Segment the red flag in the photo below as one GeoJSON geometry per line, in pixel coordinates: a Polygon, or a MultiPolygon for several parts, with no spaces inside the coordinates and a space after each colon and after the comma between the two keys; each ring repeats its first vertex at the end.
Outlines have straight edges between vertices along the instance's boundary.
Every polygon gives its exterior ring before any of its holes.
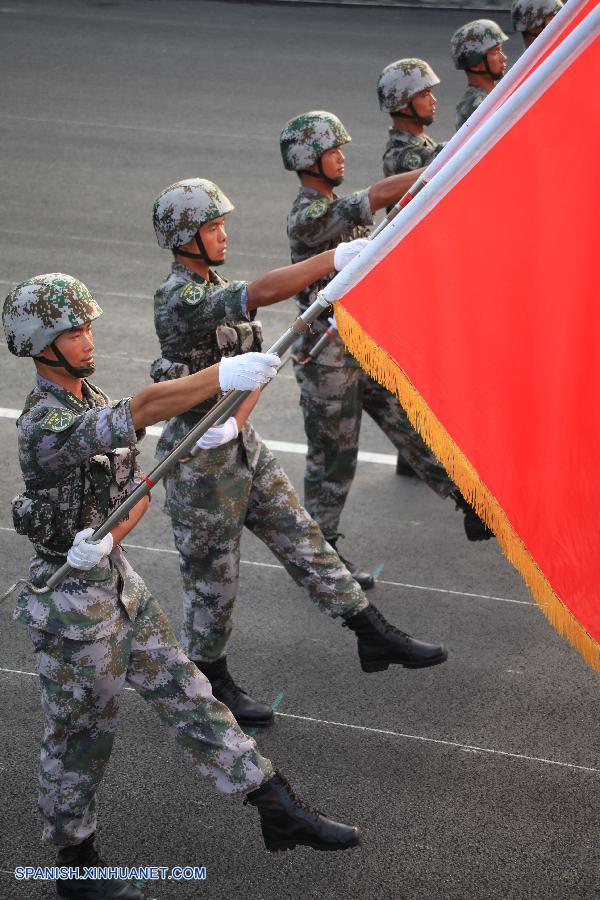
{"type": "Polygon", "coordinates": [[[600,12],[597,8],[544,62],[361,255],[323,291],[336,305],[336,318],[341,335],[364,367],[397,393],[417,427],[467,497],[496,534],[505,553],[521,573],[551,622],[576,646],[591,665],[600,671],[600,372],[597,243],[599,108],[587,91],[600,80],[600,12]],[[575,133],[565,126],[565,111],[576,109],[583,122],[575,133]]]}

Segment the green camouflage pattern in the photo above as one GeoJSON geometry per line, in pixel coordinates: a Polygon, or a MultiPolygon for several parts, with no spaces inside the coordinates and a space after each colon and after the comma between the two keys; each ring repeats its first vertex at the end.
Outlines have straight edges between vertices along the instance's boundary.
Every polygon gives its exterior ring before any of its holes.
{"type": "Polygon", "coordinates": [[[503,43],[509,39],[497,23],[492,20],[480,19],[468,23],[457,29],[451,39],[451,53],[455,68],[460,69],[470,68],[480,63],[487,52],[499,44],[503,43]]]}
{"type": "MultiPolygon", "coordinates": [[[[48,577],[62,565],[76,532],[88,527],[96,528],[118,504],[130,494],[144,477],[137,463],[136,443],[144,435],[134,430],[128,400],[111,403],[103,392],[87,381],[83,381],[83,400],[38,375],[35,389],[28,396],[24,410],[17,422],[19,459],[26,491],[13,499],[13,520],[17,531],[31,539],[35,553],[30,565],[30,580],[37,588],[46,583],[48,577]],[[52,426],[57,414],[71,422],[65,427],[52,426]]],[[[110,557],[88,572],[72,574],[51,592],[37,594],[26,587],[19,592],[14,617],[27,625],[76,640],[93,640],[111,633],[117,613],[114,598],[118,581],[122,581],[121,603],[132,620],[145,596],[145,586],[119,549],[115,548],[110,557]]]]}
{"type": "Polygon", "coordinates": [[[544,28],[545,20],[548,16],[555,15],[563,8],[563,3],[559,0],[513,0],[511,8],[511,17],[514,30],[520,32],[527,32],[534,31],[544,28]]]}
{"type": "MultiPolygon", "coordinates": [[[[333,249],[341,242],[367,236],[369,230],[367,226],[372,225],[373,219],[367,190],[358,191],[342,198],[336,195],[331,199],[311,188],[301,186],[287,219],[287,228],[292,262],[296,263],[326,250],[333,249]]],[[[340,366],[358,366],[357,362],[345,348],[341,338],[335,333],[317,359],[317,365],[340,366]]],[[[312,325],[312,332],[296,341],[294,353],[300,358],[304,357],[314,342],[328,327],[328,312],[312,325]]],[[[332,272],[328,277],[313,283],[295,296],[300,311],[304,311],[336,273],[332,272]]]]}
{"type": "Polygon", "coordinates": [[[251,425],[246,423],[239,438],[212,450],[203,450],[190,462],[179,464],[165,480],[167,511],[171,517],[183,584],[183,627],[180,640],[185,652],[201,666],[203,661],[214,661],[225,655],[232,628],[233,609],[239,586],[240,542],[244,526],[265,543],[308,598],[323,612],[333,617],[350,615],[368,605],[364,594],[301,504],[298,495],[282,468],[251,425]]]}
{"type": "Polygon", "coordinates": [[[409,104],[414,95],[427,88],[431,88],[440,83],[440,80],[429,64],[420,58],[405,58],[396,61],[385,67],[378,78],[377,91],[380,109],[385,112],[392,114],[409,104]]]}
{"type": "MultiPolygon", "coordinates": [[[[214,661],[225,654],[239,578],[240,540],[244,525],[261,538],[280,560],[295,581],[322,610],[334,616],[346,614],[367,604],[363,594],[331,548],[326,545],[317,525],[310,519],[285,473],[248,422],[237,439],[220,447],[200,451],[196,458],[178,464],[165,479],[166,497],[165,510],[171,517],[183,581],[184,626],[180,642],[194,660],[214,661]]],[[[227,282],[211,271],[208,283],[177,262],[155,297],[155,324],[163,356],[153,364],[153,377],[173,378],[218,362],[224,354],[235,355],[250,348],[252,330],[244,282],[227,282]],[[190,284],[202,286],[202,300],[191,307],[186,301],[190,284]]],[[[196,421],[214,404],[213,400],[167,422],[157,446],[157,459],[163,459],[196,421]]]]}
{"type": "Polygon", "coordinates": [[[366,412],[381,429],[421,479],[441,497],[455,496],[456,487],[411,425],[397,398],[360,369],[347,367],[329,367],[312,364],[305,365],[295,364],[295,374],[301,390],[301,403],[308,446],[304,480],[304,502],[309,513],[319,524],[327,540],[335,538],[339,531],[341,516],[356,470],[362,412],[366,412]]]}
{"type": "MultiPolygon", "coordinates": [[[[294,372],[300,388],[300,398],[308,447],[304,483],[306,508],[321,527],[327,539],[335,539],[342,511],[355,473],[361,417],[363,407],[403,454],[427,484],[443,497],[454,493],[455,487],[429,450],[411,426],[397,398],[364,373],[355,359],[346,349],[336,331],[321,353],[312,361],[302,364],[312,344],[318,340],[328,325],[326,312],[312,327],[312,333],[300,339],[295,346],[294,372]]],[[[340,242],[367,235],[373,220],[367,190],[331,200],[309,188],[301,187],[288,217],[288,234],[293,263],[336,246],[340,242]]],[[[312,285],[296,297],[301,312],[307,307],[335,273],[312,285]]]]}
{"type": "Polygon", "coordinates": [[[474,85],[468,85],[463,96],[457,105],[456,110],[456,131],[460,128],[485,99],[488,95],[486,91],[482,88],[474,85]]]}
{"type": "Polygon", "coordinates": [[[309,111],[293,118],[286,124],[280,135],[280,149],[284,166],[286,170],[298,171],[306,169],[315,163],[325,151],[352,141],[350,135],[338,117],[331,113],[324,111],[309,111]]]}
{"type": "Polygon", "coordinates": [[[158,603],[148,592],[133,621],[119,603],[118,590],[112,589],[114,627],[108,636],[92,641],[79,641],[35,628],[30,628],[40,681],[45,726],[42,741],[38,804],[44,822],[43,840],[63,847],[79,843],[97,830],[97,792],[112,751],[121,698],[126,683],[133,687],[156,711],[199,774],[208,779],[218,791],[228,794],[253,790],[274,773],[270,761],[259,754],[253,739],[242,732],[228,708],[213,697],[209,681],[182,652],[158,603]]]}
{"type": "MultiPolygon", "coordinates": [[[[120,699],[126,681],[155,707],[200,774],[208,778],[220,792],[231,793],[252,790],[272,774],[271,763],[257,752],[255,742],[241,731],[229,710],[213,698],[209,682],[180,650],[165,616],[137,572],[132,569],[118,544],[107,558],[89,572],[73,572],[54,591],[38,594],[25,587],[18,600],[15,617],[28,625],[36,654],[45,723],[41,754],[39,806],[44,822],[44,840],[63,846],[79,843],[96,830],[96,793],[112,750],[120,699]]],[[[34,506],[50,487],[70,485],[77,477],[82,465],[134,447],[142,433],[135,434],[128,399],[113,404],[98,388],[83,382],[84,401],[39,376],[18,423],[19,457],[29,499],[34,506]],[[52,429],[43,425],[56,419],[57,409],[61,418],[72,423],[52,429]]],[[[125,496],[140,478],[133,453],[130,464],[122,466],[114,457],[106,472],[111,474],[86,485],[84,525],[97,526],[122,492],[125,496]]],[[[28,526],[46,528],[61,546],[69,544],[73,535],[59,533],[69,517],[68,509],[54,509],[54,517],[43,517],[30,508],[28,526]]],[[[52,560],[36,543],[31,569],[32,582],[40,588],[65,558],[52,560]]]]}
{"type": "Polygon", "coordinates": [[[385,177],[410,171],[427,166],[444,147],[446,143],[437,143],[427,135],[415,135],[409,132],[394,128],[390,128],[388,141],[383,156],[383,172],[385,177]]]}
{"type": "Polygon", "coordinates": [[[203,224],[228,213],[235,208],[220,188],[214,183],[205,179],[195,178],[180,181],[171,185],[161,192],[154,202],[153,211],[153,221],[156,238],[160,248],[174,249],[188,242],[203,224]]]}
{"type": "Polygon", "coordinates": [[[96,319],[102,314],[102,310],[83,283],[72,276],[61,273],[50,273],[33,277],[20,283],[9,293],[4,302],[2,317],[5,334],[10,353],[22,357],[35,357],[62,333],[96,319]]]}
{"type": "MultiPolygon", "coordinates": [[[[238,281],[229,282],[211,270],[207,281],[180,263],[173,263],[170,274],[154,294],[154,324],[161,348],[161,357],[152,363],[151,376],[155,382],[176,378],[199,371],[219,362],[223,356],[232,356],[241,352],[260,351],[262,346],[262,327],[247,310],[246,282],[238,281]]],[[[212,408],[217,399],[210,398],[182,417],[188,428],[212,408]]]]}

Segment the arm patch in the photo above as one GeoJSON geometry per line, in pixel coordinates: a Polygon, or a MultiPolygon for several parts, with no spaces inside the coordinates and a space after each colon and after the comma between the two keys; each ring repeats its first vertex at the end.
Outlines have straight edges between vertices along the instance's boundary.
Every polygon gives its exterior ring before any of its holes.
{"type": "Polygon", "coordinates": [[[62,408],[54,408],[47,413],[41,423],[41,427],[52,432],[59,433],[69,428],[74,424],[76,417],[72,411],[62,408]]]}

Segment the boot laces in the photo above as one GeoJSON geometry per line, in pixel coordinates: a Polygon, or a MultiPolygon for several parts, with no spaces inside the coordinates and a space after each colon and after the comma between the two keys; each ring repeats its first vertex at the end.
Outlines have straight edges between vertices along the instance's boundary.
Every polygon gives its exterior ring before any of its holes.
{"type": "Polygon", "coordinates": [[[390,623],[383,615],[378,608],[371,604],[371,608],[372,612],[384,627],[386,632],[390,632],[405,638],[409,639],[410,635],[390,623]]]}
{"type": "Polygon", "coordinates": [[[286,777],[280,772],[276,770],[276,775],[286,791],[296,805],[308,812],[317,815],[325,815],[322,812],[301,798],[292,787],[286,777]]]}

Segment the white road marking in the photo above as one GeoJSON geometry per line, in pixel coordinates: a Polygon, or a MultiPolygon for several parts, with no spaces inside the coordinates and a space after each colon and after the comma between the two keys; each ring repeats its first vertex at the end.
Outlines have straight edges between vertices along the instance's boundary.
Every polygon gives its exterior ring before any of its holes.
{"type": "MultiPolygon", "coordinates": [[[[314,717],[275,711],[276,716],[283,718],[333,727],[338,727],[360,732],[387,736],[416,741],[423,743],[455,748],[467,752],[481,753],[513,759],[566,768],[575,770],[600,774],[600,769],[562,761],[539,757],[443,739],[439,739],[392,730],[322,719],[314,717]]],[[[37,673],[0,667],[0,673],[37,677],[37,673]]],[[[133,688],[125,687],[126,691],[136,693],[133,688]]]]}
{"type": "MultiPolygon", "coordinates": [[[[263,438],[264,442],[269,449],[278,452],[295,454],[305,456],[307,452],[307,445],[302,443],[268,440],[263,438]]],[[[359,461],[390,466],[396,466],[396,455],[379,453],[375,453],[364,451],[359,451],[358,457],[359,461]]],[[[21,410],[0,407],[0,418],[16,419],[21,414],[21,410]]],[[[162,432],[162,428],[158,426],[151,426],[146,429],[146,434],[155,437],[160,437],[162,432]]]]}
{"type": "MultiPolygon", "coordinates": [[[[494,600],[519,605],[535,607],[535,603],[531,601],[521,601],[509,598],[492,595],[487,595],[450,589],[390,581],[385,581],[377,579],[377,583],[384,585],[452,595],[485,600],[494,600]]],[[[163,553],[177,555],[177,551],[173,549],[143,545],[139,545],[123,542],[125,548],[154,553],[163,553]]],[[[240,559],[240,564],[267,568],[285,571],[284,567],[278,564],[240,559]]],[[[0,531],[16,534],[14,528],[0,525],[0,531]]]]}

